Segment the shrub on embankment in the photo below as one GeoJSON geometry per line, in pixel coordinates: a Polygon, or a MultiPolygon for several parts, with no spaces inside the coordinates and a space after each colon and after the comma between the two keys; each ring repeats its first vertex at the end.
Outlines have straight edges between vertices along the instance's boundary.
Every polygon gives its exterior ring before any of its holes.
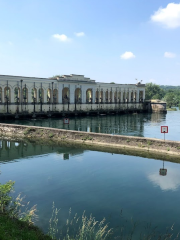
{"type": "Polygon", "coordinates": [[[32,225],[30,225],[26,222],[21,221],[15,218],[11,218],[8,214],[4,214],[0,213],[0,239],[3,240],[46,240],[51,240],[52,238],[46,235],[38,228],[32,225]]]}
{"type": "Polygon", "coordinates": [[[33,225],[36,218],[36,206],[34,206],[30,209],[28,211],[27,206],[28,204],[25,206],[22,204],[23,199],[24,198],[19,195],[14,199],[10,195],[13,189],[14,182],[10,181],[6,182],[8,183],[2,184],[0,182],[0,239],[3,240],[37,240],[51,240],[52,238],[46,235],[39,229],[33,225]],[[27,208],[24,210],[26,211],[22,212],[23,207],[27,208]]]}

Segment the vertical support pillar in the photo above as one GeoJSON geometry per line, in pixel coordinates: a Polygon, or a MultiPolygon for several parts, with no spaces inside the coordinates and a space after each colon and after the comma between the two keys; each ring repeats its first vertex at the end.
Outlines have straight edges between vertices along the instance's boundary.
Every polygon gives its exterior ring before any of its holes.
{"type": "MultiPolygon", "coordinates": [[[[10,90],[10,96],[11,94],[9,101],[11,98],[11,103],[15,103],[15,98],[14,100],[15,96],[15,93],[14,95],[15,88],[13,89],[12,87],[10,90]]],[[[10,88],[10,87],[9,86],[9,88],[10,88]]],[[[4,96],[5,96],[5,95],[4,94],[4,96]]]]}
{"type": "Polygon", "coordinates": [[[92,88],[92,103],[95,103],[95,96],[96,92],[94,88],[92,88]]]}
{"type": "Polygon", "coordinates": [[[1,103],[5,102],[4,101],[4,88],[2,86],[1,97],[1,103]]]}
{"type": "Polygon", "coordinates": [[[99,86],[98,92],[99,90],[98,94],[99,92],[98,97],[98,103],[100,103],[100,96],[101,92],[100,85],[99,86]]]}
{"type": "Polygon", "coordinates": [[[86,91],[85,86],[82,86],[82,103],[86,103],[86,91]]]}
{"type": "Polygon", "coordinates": [[[121,90],[121,99],[120,100],[122,104],[123,101],[123,94],[124,90],[122,88],[121,90]]]}
{"type": "Polygon", "coordinates": [[[44,89],[44,102],[46,105],[47,101],[47,89],[44,89]]]}
{"type": "Polygon", "coordinates": [[[103,89],[103,103],[106,103],[106,90],[103,89]]]}
{"type": "Polygon", "coordinates": [[[112,97],[111,102],[114,103],[114,91],[112,89],[112,97]]]}
{"type": "Polygon", "coordinates": [[[23,110],[23,98],[22,85],[23,80],[21,78],[20,83],[21,81],[20,90],[20,97],[21,109],[21,113],[23,110]]]}
{"type": "Polygon", "coordinates": [[[128,102],[131,103],[131,92],[133,91],[129,90],[129,97],[128,102]]]}
{"type": "Polygon", "coordinates": [[[82,104],[82,85],[80,85],[80,89],[81,95],[80,94],[81,102],[82,104]]]}
{"type": "Polygon", "coordinates": [[[52,107],[52,112],[53,110],[54,101],[54,97],[53,90],[54,92],[53,86],[54,82],[52,82],[52,91],[51,89],[52,93],[52,101],[51,99],[52,107]]]}
{"type": "Polygon", "coordinates": [[[139,102],[139,89],[137,89],[137,98],[136,102],[140,103],[139,102]]]}
{"type": "Polygon", "coordinates": [[[143,103],[145,100],[145,88],[143,91],[143,103]]]}
{"type": "Polygon", "coordinates": [[[74,105],[75,93],[75,86],[73,85],[69,85],[71,84],[68,85],[69,89],[70,93],[69,91],[70,97],[70,103],[73,103],[74,105]]]}
{"type": "Polygon", "coordinates": [[[32,88],[28,88],[27,86],[27,95],[28,95],[27,99],[27,103],[32,103],[32,88]]]}
{"type": "Polygon", "coordinates": [[[61,103],[62,105],[62,91],[63,87],[62,89],[62,84],[60,83],[58,83],[58,103],[61,103]]]}

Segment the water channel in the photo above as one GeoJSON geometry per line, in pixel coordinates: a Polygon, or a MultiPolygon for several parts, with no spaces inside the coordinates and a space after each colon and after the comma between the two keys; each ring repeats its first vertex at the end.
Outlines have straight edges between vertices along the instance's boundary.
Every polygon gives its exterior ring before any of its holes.
{"type": "Polygon", "coordinates": [[[83,131],[101,133],[124,135],[147,137],[163,139],[164,136],[161,133],[161,126],[165,125],[169,125],[169,132],[166,136],[166,139],[180,141],[180,111],[171,111],[166,114],[158,113],[147,114],[149,113],[132,114],[112,115],[107,115],[84,117],[70,118],[70,124],[63,124],[63,118],[57,119],[56,118],[27,120],[12,120],[0,121],[1,122],[16,124],[29,125],[47,127],[57,128],[71,130],[83,131]]]}
{"type": "MultiPolygon", "coordinates": [[[[180,230],[180,220],[179,222],[180,210],[179,206],[180,198],[180,164],[164,161],[164,168],[167,169],[167,175],[163,176],[159,175],[160,168],[163,168],[163,161],[126,155],[84,150],[80,148],[70,148],[62,146],[46,146],[24,141],[15,142],[11,141],[0,140],[0,182],[4,183],[10,180],[15,181],[15,194],[21,192],[32,205],[37,204],[39,219],[37,225],[47,232],[52,211],[53,200],[57,208],[61,208],[59,218],[59,225],[64,226],[71,207],[72,217],[76,212],[80,217],[86,209],[86,215],[92,214],[98,221],[106,217],[109,226],[115,228],[123,225],[127,219],[127,229],[132,228],[132,221],[140,223],[136,233],[138,238],[138,234],[148,231],[145,227],[147,223],[152,223],[153,227],[158,226],[158,230],[162,233],[165,233],[167,227],[171,227],[174,223],[173,231],[175,235],[180,230]],[[121,209],[123,218],[121,216],[121,209]]],[[[113,116],[105,116],[71,119],[70,125],[63,125],[62,119],[50,119],[27,121],[15,121],[12,123],[55,127],[87,131],[102,132],[114,134],[119,134],[162,138],[160,131],[160,125],[169,125],[169,134],[166,139],[179,140],[180,127],[179,124],[180,111],[175,112],[170,112],[166,115],[156,114],[144,114],[113,116]]]]}

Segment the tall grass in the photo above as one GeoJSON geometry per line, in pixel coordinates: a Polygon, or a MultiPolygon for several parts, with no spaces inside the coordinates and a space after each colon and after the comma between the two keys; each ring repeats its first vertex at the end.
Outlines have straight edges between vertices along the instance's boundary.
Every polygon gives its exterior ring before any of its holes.
{"type": "Polygon", "coordinates": [[[108,223],[106,223],[105,217],[101,222],[96,221],[95,217],[92,216],[92,214],[88,217],[86,216],[84,211],[81,217],[78,217],[77,213],[71,218],[71,208],[69,212],[69,217],[66,221],[66,224],[63,226],[58,226],[58,214],[60,213],[60,209],[55,208],[54,202],[53,204],[53,209],[51,218],[49,222],[50,223],[49,228],[49,235],[52,239],[65,240],[110,240],[108,239],[115,240],[176,240],[180,239],[179,237],[179,233],[175,236],[173,232],[174,228],[174,224],[170,227],[166,229],[164,233],[159,232],[157,226],[153,227],[152,223],[144,223],[142,228],[142,223],[135,221],[131,217],[130,221],[123,219],[122,210],[120,215],[121,219],[118,226],[115,228],[110,228],[108,223]],[[144,231],[141,230],[144,228],[144,231]]]}
{"type": "Polygon", "coordinates": [[[26,222],[30,225],[34,224],[37,221],[38,217],[36,214],[37,210],[36,205],[32,206],[34,207],[29,208],[29,202],[27,203],[24,202],[25,195],[23,198],[20,193],[15,199],[11,196],[9,195],[13,192],[14,188],[13,187],[15,182],[11,181],[6,182],[8,183],[2,184],[0,182],[0,213],[8,215],[11,218],[15,218],[26,222]]]}
{"type": "Polygon", "coordinates": [[[58,239],[58,234],[59,236],[59,240],[106,240],[111,239],[112,229],[109,229],[108,224],[104,222],[106,221],[105,218],[101,221],[100,222],[96,221],[92,214],[88,217],[85,214],[85,210],[83,213],[81,217],[78,217],[77,213],[76,215],[75,213],[74,217],[71,217],[71,208],[69,211],[69,217],[66,221],[66,224],[59,229],[58,228],[58,214],[60,210],[60,209],[55,208],[54,202],[53,204],[52,211],[52,215],[49,222],[49,230],[48,234],[50,235],[52,239],[58,239]]]}

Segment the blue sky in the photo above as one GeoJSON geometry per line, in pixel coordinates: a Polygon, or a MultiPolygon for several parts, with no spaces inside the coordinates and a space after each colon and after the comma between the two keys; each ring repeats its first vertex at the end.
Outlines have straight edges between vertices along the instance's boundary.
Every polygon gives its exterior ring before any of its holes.
{"type": "Polygon", "coordinates": [[[34,77],[50,77],[57,74],[81,74],[97,81],[106,82],[127,83],[135,83],[136,79],[143,80],[143,83],[152,82],[157,84],[172,85],[180,85],[180,0],[171,2],[166,0],[128,0],[124,1],[118,0],[28,0],[0,0],[0,74],[5,75],[31,76],[34,77]]]}

